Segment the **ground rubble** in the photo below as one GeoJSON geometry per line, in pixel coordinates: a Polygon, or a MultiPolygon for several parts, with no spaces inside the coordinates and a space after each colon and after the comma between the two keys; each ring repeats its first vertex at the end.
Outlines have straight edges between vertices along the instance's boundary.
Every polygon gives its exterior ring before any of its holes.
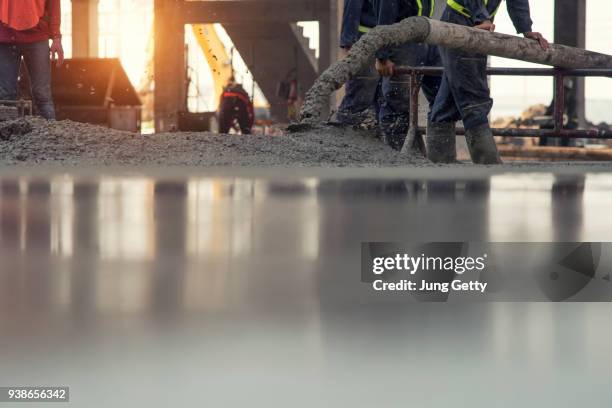
{"type": "Polygon", "coordinates": [[[282,136],[248,136],[190,132],[162,133],[146,135],[120,131],[97,126],[69,121],[48,121],[34,117],[0,122],[0,165],[15,165],[58,164],[72,166],[144,166],[148,165],[175,166],[282,166],[305,167],[377,167],[424,166],[432,164],[423,158],[396,152],[378,140],[373,132],[344,127],[322,126],[300,129],[282,136]]]}

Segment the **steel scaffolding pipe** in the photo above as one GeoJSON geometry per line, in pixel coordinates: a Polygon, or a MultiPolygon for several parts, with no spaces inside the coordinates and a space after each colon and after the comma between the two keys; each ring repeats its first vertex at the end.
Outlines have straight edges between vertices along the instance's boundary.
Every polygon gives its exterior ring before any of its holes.
{"type": "Polygon", "coordinates": [[[422,42],[447,48],[519,60],[570,69],[612,68],[612,56],[566,46],[554,44],[547,50],[542,49],[537,41],[499,33],[493,33],[483,30],[443,22],[422,17],[410,17],[396,24],[385,26],[378,26],[363,36],[351,49],[345,58],[333,64],[321,74],[307,93],[300,114],[300,124],[313,125],[320,122],[323,109],[327,104],[332,93],[338,89],[351,77],[357,74],[368,62],[378,49],[389,46],[394,46],[409,42],[422,42]]]}

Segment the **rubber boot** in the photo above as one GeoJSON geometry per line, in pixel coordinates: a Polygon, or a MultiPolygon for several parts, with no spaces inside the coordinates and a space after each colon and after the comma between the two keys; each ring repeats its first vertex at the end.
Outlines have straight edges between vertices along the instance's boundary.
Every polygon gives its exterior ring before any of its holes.
{"type": "Polygon", "coordinates": [[[474,164],[483,164],[487,165],[494,164],[503,164],[500,156],[489,124],[487,123],[471,129],[466,130],[466,141],[472,160],[474,164]]]}
{"type": "Polygon", "coordinates": [[[434,163],[456,163],[456,146],[455,123],[453,122],[436,123],[428,121],[426,137],[427,153],[427,158],[434,163]]]}

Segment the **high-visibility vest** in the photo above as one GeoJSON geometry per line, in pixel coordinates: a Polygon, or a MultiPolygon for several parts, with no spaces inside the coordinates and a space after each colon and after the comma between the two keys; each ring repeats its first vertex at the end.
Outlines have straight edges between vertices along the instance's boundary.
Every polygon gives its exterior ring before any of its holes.
{"type": "MultiPolygon", "coordinates": [[[[423,5],[422,0],[416,0],[418,11],[417,15],[419,16],[423,16],[424,14],[423,15],[424,10],[423,9],[423,5]]],[[[431,18],[433,16],[435,8],[435,0],[431,0],[431,7],[427,16],[431,18]]]]}
{"type": "MultiPolygon", "coordinates": [[[[470,18],[472,17],[466,8],[456,0],[447,0],[447,5],[460,14],[470,18]]],[[[493,12],[489,14],[494,18],[503,0],[499,2],[499,3],[493,12]]],[[[484,0],[484,4],[486,8],[487,4],[488,6],[489,0],[484,0]]]]}
{"type": "Polygon", "coordinates": [[[21,0],[17,1],[11,0],[0,0],[0,23],[6,25],[11,28],[18,31],[24,31],[36,27],[47,10],[47,2],[44,0],[21,0]]]}

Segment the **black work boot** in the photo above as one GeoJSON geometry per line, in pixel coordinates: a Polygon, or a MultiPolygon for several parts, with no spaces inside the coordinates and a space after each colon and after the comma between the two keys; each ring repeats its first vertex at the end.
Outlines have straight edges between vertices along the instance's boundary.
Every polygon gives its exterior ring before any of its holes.
{"type": "Polygon", "coordinates": [[[478,164],[503,164],[500,156],[489,124],[487,123],[471,129],[466,130],[466,140],[473,163],[478,164]]]}
{"type": "Polygon", "coordinates": [[[456,163],[456,147],[455,122],[444,122],[442,123],[428,122],[426,138],[427,150],[427,158],[435,163],[456,163]]]}
{"type": "Polygon", "coordinates": [[[403,145],[406,138],[406,136],[401,134],[393,134],[389,135],[386,135],[386,143],[392,148],[397,151],[401,151],[403,145]]]}

